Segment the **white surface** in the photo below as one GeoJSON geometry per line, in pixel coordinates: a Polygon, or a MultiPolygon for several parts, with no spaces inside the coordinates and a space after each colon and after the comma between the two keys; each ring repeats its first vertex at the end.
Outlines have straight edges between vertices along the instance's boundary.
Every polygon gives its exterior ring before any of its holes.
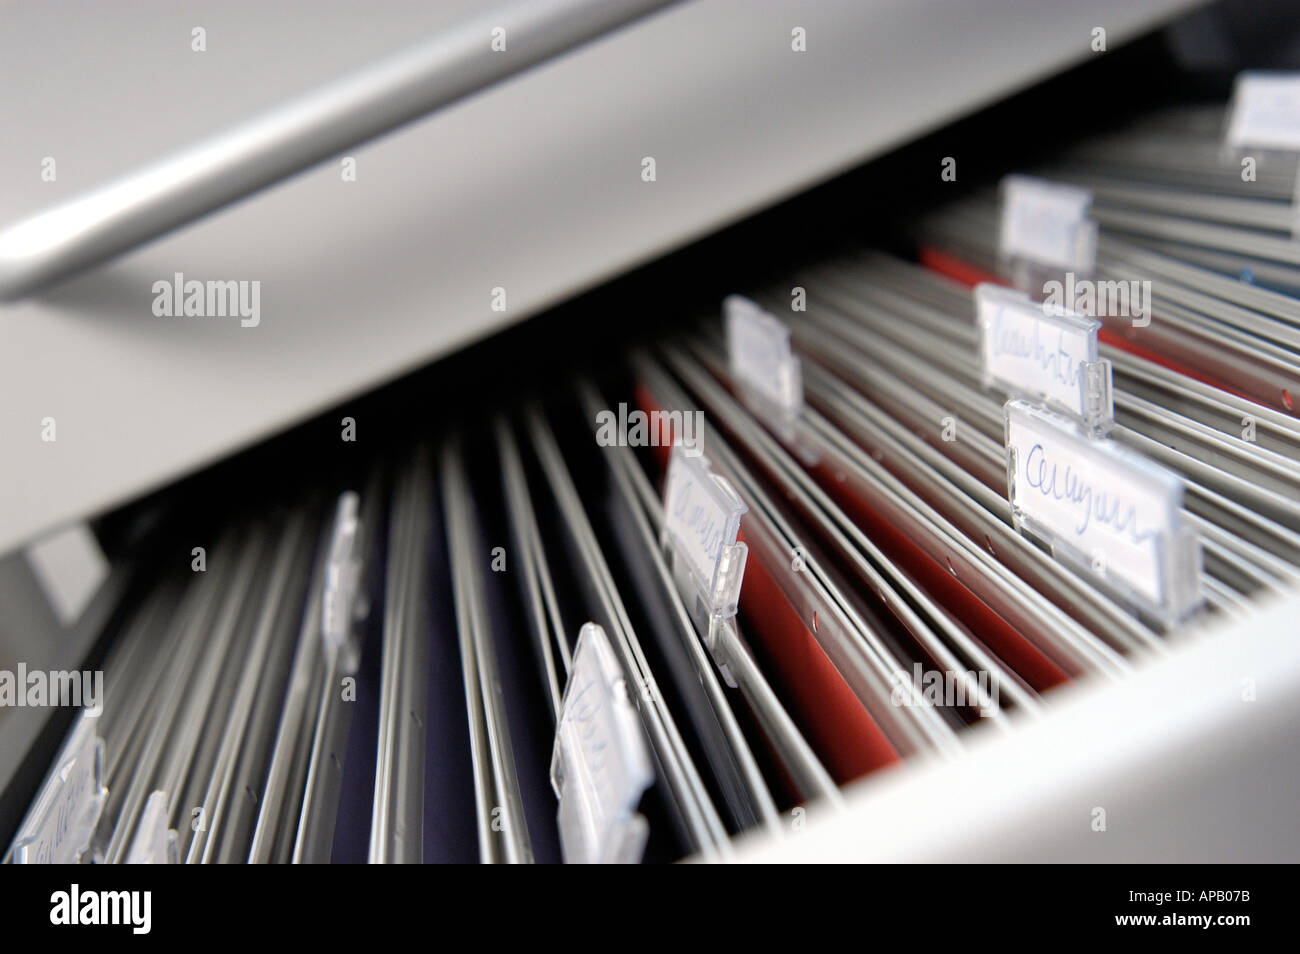
{"type": "Polygon", "coordinates": [[[848,811],[842,815],[810,805],[805,828],[788,838],[751,837],[741,841],[736,860],[753,862],[869,861],[876,862],[1300,862],[1300,832],[1296,796],[1300,785],[1300,641],[1296,637],[1299,592],[1143,668],[1124,684],[1077,685],[1054,698],[1045,718],[1009,736],[987,735],[957,761],[886,772],[847,791],[848,811]],[[1098,809],[1104,809],[1105,830],[1094,830],[1098,809]]]}
{"type": "Polygon", "coordinates": [[[1225,139],[1227,145],[1240,149],[1256,148],[1300,152],[1300,73],[1272,73],[1246,72],[1237,77],[1225,139]]]}
{"type": "Polygon", "coordinates": [[[1021,258],[1054,268],[1088,274],[1095,269],[1097,226],[1088,217],[1092,201],[1091,193],[1084,189],[1021,175],[1010,175],[1004,178],[1001,188],[1002,205],[999,252],[1004,258],[1021,258]]]}
{"type": "MultiPolygon", "coordinates": [[[[1091,28],[1104,24],[1111,45],[1191,4],[1190,0],[1053,0],[820,0],[690,0],[679,7],[356,151],[357,182],[345,183],[332,162],[27,303],[0,308],[0,553],[52,526],[120,504],[546,306],[1090,55],[1091,28]],[[198,280],[260,281],[262,316],[256,329],[228,320],[154,317],[152,283],[177,272],[198,280]],[[57,418],[58,442],[40,441],[40,420],[57,418]],[[791,29],[807,30],[807,53],[791,52],[791,29]],[[496,286],[507,288],[508,312],[489,310],[496,286]],[[657,182],[640,179],[644,156],[656,157],[657,182]]],[[[474,1],[353,3],[346,0],[33,2],[0,6],[0,221],[10,221],[137,166],[480,8],[474,1]],[[207,30],[207,52],[190,51],[191,29],[207,30]],[[57,162],[57,181],[41,181],[41,163],[47,155],[57,162]]]]}
{"type": "Polygon", "coordinates": [[[1016,399],[1004,405],[1007,453],[1016,463],[1009,499],[1018,522],[1027,521],[1034,533],[1046,537],[1055,547],[1073,551],[1081,562],[1092,564],[1093,572],[1114,584],[1129,587],[1155,606],[1163,607],[1172,599],[1165,582],[1174,569],[1167,564],[1180,526],[1183,489],[1181,477],[1132,449],[1109,439],[1091,440],[1077,430],[1072,421],[1016,399]]]}
{"type": "Polygon", "coordinates": [[[74,624],[109,574],[108,563],[96,539],[86,524],[78,523],[58,531],[30,545],[26,551],[27,558],[61,623],[66,627],[74,624]]]}
{"type": "Polygon", "coordinates": [[[975,290],[978,325],[980,329],[984,374],[987,382],[999,385],[1003,390],[1044,401],[1086,423],[1088,416],[1086,366],[1098,360],[1097,335],[1101,322],[1067,310],[1054,310],[1029,298],[1025,293],[991,283],[981,283],[975,290]]]}

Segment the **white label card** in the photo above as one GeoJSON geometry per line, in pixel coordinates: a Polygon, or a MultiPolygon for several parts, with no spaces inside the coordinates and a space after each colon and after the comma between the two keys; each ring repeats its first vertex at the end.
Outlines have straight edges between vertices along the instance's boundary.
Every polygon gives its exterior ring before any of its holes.
{"type": "Polygon", "coordinates": [[[558,821],[564,858],[567,863],[634,863],[640,860],[648,832],[647,822],[636,810],[642,795],[654,778],[649,752],[635,708],[628,697],[626,679],[602,626],[587,622],[580,631],[563,700],[552,764],[552,781],[560,801],[558,821]]]}
{"type": "Polygon", "coordinates": [[[1002,205],[1000,252],[1004,258],[1018,258],[1053,268],[1089,274],[1095,269],[1097,225],[1089,218],[1092,196],[1088,190],[1021,175],[1004,177],[1001,185],[1002,205]]]}
{"type": "Polygon", "coordinates": [[[737,295],[730,295],[724,301],[726,335],[731,374],[738,381],[783,412],[794,415],[803,408],[802,378],[799,364],[791,349],[789,327],[748,299],[737,295]]]}
{"type": "Polygon", "coordinates": [[[1300,152],[1300,73],[1243,72],[1236,79],[1225,136],[1226,145],[1236,149],[1269,149],[1300,152]]]}
{"type": "Polygon", "coordinates": [[[977,286],[975,292],[986,386],[997,386],[1010,393],[1038,398],[1081,419],[1088,418],[1087,366],[1098,361],[1097,333],[1101,326],[1099,321],[1076,313],[1038,303],[1024,293],[985,282],[977,286]]]}
{"type": "Polygon", "coordinates": [[[1163,559],[1179,530],[1183,485],[1177,476],[1143,457],[1108,440],[1089,440],[1070,420],[1036,408],[1024,401],[1010,401],[1005,407],[1006,446],[1009,457],[1009,494],[1018,527],[1023,520],[1031,531],[1055,545],[1067,546],[1081,561],[1090,564],[1094,573],[1134,593],[1155,607],[1166,604],[1163,559]]]}
{"type": "Polygon", "coordinates": [[[714,592],[719,560],[724,547],[736,544],[741,518],[748,508],[723,479],[711,473],[707,459],[701,456],[689,457],[680,446],[674,446],[671,456],[665,486],[665,531],[672,540],[676,558],[685,560],[700,591],[707,594],[714,592]]]}

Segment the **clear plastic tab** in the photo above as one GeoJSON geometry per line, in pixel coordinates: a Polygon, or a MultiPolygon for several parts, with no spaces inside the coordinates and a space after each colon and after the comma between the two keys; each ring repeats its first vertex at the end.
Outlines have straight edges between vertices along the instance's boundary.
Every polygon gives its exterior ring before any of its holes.
{"type": "Polygon", "coordinates": [[[1114,423],[1111,363],[1098,357],[1098,320],[1050,303],[1038,303],[1023,292],[984,282],[974,291],[981,338],[984,384],[1016,396],[1031,398],[1080,420],[1094,436],[1108,432],[1114,423]]]}
{"type": "Polygon", "coordinates": [[[339,496],[331,538],[322,597],[322,638],[330,653],[340,653],[340,663],[344,669],[350,671],[355,668],[358,650],[352,637],[360,586],[362,559],[360,548],[359,497],[355,492],[347,491],[339,496]]]}
{"type": "Polygon", "coordinates": [[[1074,421],[1015,399],[1004,406],[1009,497],[1016,529],[1042,542],[1059,559],[1095,581],[1098,586],[1158,624],[1169,627],[1188,616],[1200,603],[1201,550],[1198,535],[1182,518],[1183,483],[1179,477],[1150,460],[1107,439],[1092,439],[1074,421]]]}
{"type": "Polygon", "coordinates": [[[551,767],[552,784],[559,799],[558,826],[565,863],[638,863],[642,857],[649,830],[647,820],[636,812],[641,796],[655,779],[648,749],[634,705],[628,696],[626,678],[602,627],[589,621],[580,630],[561,709],[551,767]]]}
{"type": "Polygon", "coordinates": [[[1048,269],[1089,275],[1095,270],[1098,233],[1097,223],[1089,218],[1093,195],[1088,190],[1021,175],[1010,175],[1001,182],[1002,208],[999,247],[1000,256],[1010,264],[1023,263],[1048,269]]]}
{"type": "Polygon", "coordinates": [[[791,347],[789,327],[744,296],[730,295],[723,302],[731,376],[764,406],[765,410],[788,420],[796,418],[803,408],[803,384],[800,364],[791,347]]]}
{"type": "Polygon", "coordinates": [[[675,445],[671,455],[665,485],[664,503],[665,511],[662,544],[671,555],[674,573],[682,577],[684,592],[696,595],[709,615],[735,616],[745,560],[743,543],[737,543],[741,517],[749,509],[725,479],[711,472],[708,459],[702,456],[691,457],[675,445]]]}
{"type": "MultiPolygon", "coordinates": [[[[1249,157],[1258,174],[1269,168],[1292,165],[1300,150],[1300,72],[1262,71],[1245,71],[1237,75],[1226,114],[1222,153],[1225,162],[1235,165],[1249,157]]],[[[1296,168],[1292,197],[1291,233],[1293,238],[1300,238],[1300,167],[1296,168]]]]}
{"type": "Polygon", "coordinates": [[[741,517],[749,509],[725,479],[712,473],[706,457],[690,457],[679,447],[674,447],[667,473],[664,498],[665,515],[661,543],[678,588],[697,627],[706,635],[706,642],[728,683],[734,685],[727,662],[717,653],[716,625],[735,616],[748,553],[747,545],[738,541],[741,517]]]}
{"type": "Polygon", "coordinates": [[[126,860],[126,864],[179,864],[178,852],[177,831],[168,828],[169,800],[166,792],[159,790],[151,793],[147,800],[126,860]]]}
{"type": "Polygon", "coordinates": [[[1300,72],[1280,72],[1246,71],[1237,76],[1229,108],[1224,137],[1225,146],[1231,151],[1255,150],[1300,153],[1300,72]]]}
{"type": "Polygon", "coordinates": [[[103,744],[97,733],[98,719],[83,710],[46,780],[42,790],[21,826],[13,847],[13,861],[20,864],[45,863],[64,864],[77,863],[88,850],[107,795],[103,782],[103,744]]]}

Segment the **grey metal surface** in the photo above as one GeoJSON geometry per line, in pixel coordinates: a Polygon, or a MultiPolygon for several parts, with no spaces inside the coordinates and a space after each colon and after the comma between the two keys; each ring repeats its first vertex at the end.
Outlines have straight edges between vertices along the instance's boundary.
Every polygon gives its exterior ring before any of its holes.
{"type": "MultiPolygon", "coordinates": [[[[1090,30],[1104,22],[1111,47],[1193,5],[1189,0],[1101,0],[1089,5],[1021,0],[955,4],[938,0],[694,0],[671,8],[356,150],[357,180],[345,183],[331,161],[27,302],[0,307],[0,442],[7,448],[0,505],[0,552],[77,516],[102,512],[573,294],[1089,56],[1090,30]],[[255,329],[226,319],[155,317],[152,285],[179,272],[191,279],[261,281],[262,315],[255,329]],[[41,419],[58,420],[58,442],[40,440],[41,419]],[[641,160],[657,159],[657,182],[641,181],[641,160]],[[791,51],[793,28],[807,30],[807,53],[791,51]],[[490,309],[494,287],[507,290],[507,310],[490,309]]],[[[173,2],[138,0],[126,8],[68,0],[0,9],[0,221],[11,221],[83,192],[407,45],[413,37],[453,28],[481,8],[471,0],[432,4],[400,0],[362,6],[340,0],[173,2]],[[207,29],[207,52],[191,50],[191,29],[207,29]],[[44,157],[57,160],[57,181],[40,178],[44,157]]]]}
{"type": "Polygon", "coordinates": [[[394,568],[386,574],[381,659],[381,690],[373,807],[369,846],[370,863],[420,863],[423,850],[424,785],[426,742],[428,628],[431,609],[427,588],[433,500],[432,473],[427,450],[418,447],[411,460],[403,464],[390,504],[387,566],[394,568]]]}
{"type": "Polygon", "coordinates": [[[0,230],[0,299],[14,300],[144,242],[375,137],[615,29],[674,0],[529,0],[483,10],[477,17],[431,35],[422,42],[141,169],[0,230]],[[502,29],[497,49],[493,45],[493,30],[502,29]]]}

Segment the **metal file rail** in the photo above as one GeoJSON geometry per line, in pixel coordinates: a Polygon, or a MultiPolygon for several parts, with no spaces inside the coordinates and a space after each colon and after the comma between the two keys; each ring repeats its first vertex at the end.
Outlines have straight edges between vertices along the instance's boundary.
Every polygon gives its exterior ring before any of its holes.
{"type": "MultiPolygon", "coordinates": [[[[1127,668],[1115,649],[1140,646],[1155,648],[1154,636],[1122,609],[1105,600],[1098,603],[1093,588],[1071,583],[1073,576],[1022,539],[1010,528],[1009,511],[1004,523],[995,516],[1007,503],[977,481],[956,479],[918,449],[924,444],[915,435],[932,429],[923,419],[902,418],[907,426],[860,398],[852,388],[825,376],[814,363],[807,368],[808,394],[813,407],[805,412],[808,430],[847,476],[852,476],[856,491],[922,546],[928,557],[943,566],[1057,666],[1073,676],[1089,672],[1118,676],[1127,668]],[[1093,623],[1097,636],[1085,624],[1093,623]]],[[[903,399],[890,407],[909,408],[921,402],[903,399]]],[[[936,434],[941,426],[937,405],[931,413],[936,434]]],[[[851,360],[843,347],[833,349],[841,362],[851,360]]]]}
{"type": "MultiPolygon", "coordinates": [[[[1053,571],[1061,568],[1012,532],[969,505],[960,483],[944,484],[943,475],[897,435],[911,433],[901,426],[891,435],[887,424],[873,423],[849,388],[825,378],[814,364],[807,368],[810,399],[814,406],[805,410],[804,432],[860,496],[913,539],[930,559],[942,566],[1063,672],[1074,676],[1090,672],[1118,677],[1127,668],[1113,644],[1154,645],[1153,637],[1117,606],[1109,615],[1108,639],[1100,640],[1036,589],[1047,582],[1046,593],[1052,593],[1053,571]],[[1004,561],[1021,550],[1034,555],[1024,562],[1044,572],[1023,580],[993,557],[1000,552],[1004,561]],[[900,479],[899,472],[908,474],[909,480],[900,479]]],[[[881,552],[873,558],[909,592],[917,587],[894,561],[881,552]]],[[[1078,603],[1090,606],[1096,595],[1089,587],[1078,603]]],[[[840,515],[841,523],[852,527],[851,517],[840,515]]],[[[936,616],[941,610],[936,604],[930,612],[936,616]]],[[[709,367],[719,373],[716,361],[709,367]]]]}
{"type": "Polygon", "coordinates": [[[478,808],[477,817],[480,852],[483,861],[529,864],[533,859],[516,770],[514,753],[494,646],[495,635],[489,622],[483,589],[483,568],[488,563],[479,543],[479,534],[468,524],[477,508],[468,486],[462,452],[454,437],[443,445],[441,461],[441,486],[451,560],[457,626],[471,731],[471,748],[478,808]]]}
{"type": "Polygon", "coordinates": [[[343,701],[342,680],[356,673],[362,649],[362,628],[373,614],[368,601],[380,576],[379,555],[383,476],[378,466],[368,478],[360,502],[350,490],[341,495],[330,539],[331,545],[345,536],[348,521],[355,519],[353,553],[324,552],[302,621],[295,675],[300,673],[307,685],[291,680],[277,737],[277,750],[267,774],[257,832],[264,832],[262,844],[255,836],[247,858],[251,862],[265,860],[265,851],[275,852],[275,860],[302,862],[325,862],[330,860],[337,820],[347,739],[351,725],[351,706],[343,701]],[[331,586],[340,581],[329,576],[348,569],[329,565],[339,556],[357,559],[355,591],[341,595],[337,610],[338,640],[325,640],[326,625],[324,603],[331,586]],[[304,704],[295,712],[295,689],[304,704]]]}
{"type": "MultiPolygon", "coordinates": [[[[547,861],[559,819],[537,766],[549,758],[582,622],[603,626],[652,757],[654,782],[641,803],[661,857],[730,858],[732,836],[755,829],[780,838],[793,805],[840,810],[840,784],[878,768],[955,760],[980,736],[1007,736],[1050,717],[1056,687],[1074,679],[1116,683],[1200,632],[1200,622],[1247,613],[1261,598],[1300,586],[1300,423],[1293,407],[1300,371],[1300,265],[1285,233],[1287,163],[1270,156],[1253,191],[1240,188],[1236,160],[1210,148],[1216,134],[1205,114],[1161,119],[1146,144],[1124,132],[1111,152],[1087,145],[1059,167],[1094,190],[1100,280],[1152,282],[1150,328],[1107,319],[1099,349],[1114,369],[1115,439],[1175,471],[1185,482],[1184,514],[1203,544],[1205,616],[1165,631],[1016,532],[1007,495],[1002,394],[986,388],[978,358],[980,339],[970,289],[917,264],[878,252],[853,253],[800,271],[753,296],[788,324],[803,367],[805,406],[791,421],[777,421],[736,376],[711,324],[537,396],[520,395],[489,416],[469,414],[375,465],[356,494],[312,480],[294,500],[229,519],[203,573],[165,573],[123,621],[106,653],[103,778],[108,792],[91,849],[97,860],[124,862],[157,843],[157,795],[181,862],[331,861],[340,836],[356,835],[372,862],[429,861],[430,774],[464,774],[466,801],[452,824],[468,834],[466,851],[484,862],[547,861]],[[749,507],[740,524],[751,576],[741,591],[739,617],[705,627],[674,574],[658,483],[666,456],[593,440],[593,420],[619,400],[705,414],[704,454],[749,507]],[[804,637],[852,706],[852,722],[825,718],[830,705],[781,666],[771,642],[804,637]],[[964,701],[897,700],[913,667],[963,678],[964,701]],[[363,658],[375,667],[375,721],[357,716],[338,690],[363,658]],[[488,567],[498,531],[510,542],[510,572],[497,578],[488,567]],[[755,598],[765,588],[790,610],[789,621],[767,619],[755,598]],[[431,676],[436,658],[454,659],[452,699],[431,676]],[[429,718],[441,702],[464,707],[465,723],[429,718]],[[512,679],[521,660],[537,697],[523,698],[512,679]],[[790,310],[790,285],[805,287],[807,311],[790,310]],[[972,674],[991,673],[1000,691],[991,697],[972,674]],[[343,796],[365,789],[365,813],[343,796]]],[[[916,235],[974,273],[998,273],[996,207],[980,195],[917,224],[916,235]]]]}
{"type": "MultiPolygon", "coordinates": [[[[953,608],[932,597],[877,545],[809,474],[802,470],[795,455],[782,452],[775,438],[754,427],[738,404],[730,400],[718,385],[736,390],[716,353],[697,343],[695,360],[679,349],[668,354],[669,365],[724,419],[733,421],[738,433],[747,430],[747,441],[759,446],[782,466],[785,473],[819,510],[812,520],[822,528],[836,551],[850,555],[863,591],[875,594],[915,642],[917,650],[940,671],[953,673],[979,671],[993,674],[1007,702],[1031,714],[1040,710],[1037,692],[1020,676],[988,652],[953,608]],[[703,373],[706,369],[719,379],[715,385],[703,373]]],[[[815,414],[806,407],[792,440],[813,451],[819,462],[853,473],[855,485],[862,479],[853,459],[807,425],[817,420],[815,414]]],[[[972,682],[967,690],[987,721],[1001,730],[1008,728],[1000,702],[989,699],[972,682]]]]}
{"type": "MultiPolygon", "coordinates": [[[[709,427],[705,441],[711,459],[751,508],[746,520],[746,538],[768,568],[790,567],[792,555],[801,554],[804,570],[780,574],[789,599],[812,624],[815,637],[860,702],[896,750],[904,755],[957,753],[956,721],[945,717],[924,698],[905,706],[890,701],[898,673],[911,669],[887,642],[875,615],[840,576],[818,558],[819,546],[780,507],[719,431],[709,427]]],[[[697,405],[648,357],[634,363],[638,375],[666,408],[694,409],[697,405]]],[[[786,483],[781,490],[795,494],[814,513],[817,505],[801,490],[786,483]]],[[[766,474],[780,474],[779,462],[772,460],[766,474]]],[[[762,454],[773,449],[760,444],[745,447],[762,454]]],[[[706,410],[718,421],[718,405],[706,405],[706,410]]]]}
{"type": "MultiPolygon", "coordinates": [[[[1114,366],[1120,412],[1131,398],[1143,398],[1227,435],[1240,435],[1243,415],[1249,415],[1257,424],[1254,446],[1300,461],[1300,425],[1293,417],[1177,371],[1102,340],[1099,351],[1114,366]]],[[[872,304],[905,315],[909,322],[937,334],[950,336],[971,351],[977,341],[969,290],[925,268],[879,253],[870,253],[819,273],[827,282],[845,292],[857,303],[856,316],[872,304]]],[[[1217,294],[1232,290],[1247,308],[1258,304],[1245,297],[1256,290],[1266,295],[1275,314],[1283,315],[1300,308],[1296,299],[1273,292],[1266,292],[1197,267],[1194,274],[1217,294]]],[[[1122,254],[1147,267],[1157,257],[1128,246],[1122,254]]],[[[1166,256],[1158,256],[1160,267],[1169,268],[1178,263],[1166,256]]],[[[1103,236],[1102,247],[1107,249],[1112,242],[1103,236]]]]}
{"type": "Polygon", "coordinates": [[[428,449],[420,446],[395,478],[389,519],[386,582],[381,653],[382,664],[379,735],[369,853],[371,863],[420,862],[422,848],[426,691],[428,624],[427,565],[429,548],[432,481],[428,449]]]}
{"type": "MultiPolygon", "coordinates": [[[[610,520],[610,511],[589,511],[568,470],[575,447],[560,445],[545,417],[535,410],[522,416],[532,466],[526,468],[513,424],[502,418],[495,446],[504,452],[500,501],[489,486],[472,486],[457,436],[441,442],[436,475],[428,451],[416,447],[398,467],[377,469],[361,495],[344,493],[331,520],[315,502],[238,524],[212,547],[208,572],[164,577],[123,629],[109,656],[110,713],[103,723],[113,799],[102,821],[97,857],[118,862],[132,855],[150,794],[162,791],[181,861],[327,861],[337,825],[357,826],[362,819],[337,817],[349,708],[339,700],[340,676],[355,670],[358,653],[378,653],[378,724],[369,749],[375,765],[369,841],[374,861],[419,860],[424,801],[424,734],[445,729],[421,724],[428,640],[459,635],[472,749],[477,735],[475,816],[463,820],[480,831],[482,861],[531,861],[504,709],[518,703],[505,697],[496,669],[498,652],[538,634],[490,625],[481,589],[487,562],[476,518],[514,493],[511,509],[554,506],[561,536],[547,539],[533,520],[520,521],[536,564],[528,572],[543,619],[556,624],[556,666],[568,667],[568,641],[554,587],[559,577],[615,635],[619,654],[656,756],[662,797],[683,840],[669,857],[695,853],[725,857],[731,834],[761,825],[774,832],[781,826],[777,802],[727,698],[664,568],[645,499],[626,461],[605,460],[620,512],[635,535],[625,538],[649,563],[631,591],[616,583],[589,519],[610,520]],[[334,551],[345,520],[361,528],[348,555],[360,563],[356,591],[380,593],[371,647],[329,642],[328,606],[339,577],[334,551]],[[679,663],[670,674],[678,692],[694,689],[688,713],[671,714],[623,601],[658,599],[670,612],[648,637],[673,640],[679,663]],[[426,614],[433,508],[444,512],[456,624],[454,633],[431,628],[426,614]],[[676,721],[683,715],[729,802],[725,825],[676,721]],[[513,810],[508,825],[494,824],[503,804],[513,810]],[[377,549],[386,522],[387,551],[377,549]]],[[[835,800],[837,791],[752,661],[741,664],[741,642],[727,648],[741,676],[742,694],[807,796],[835,800]]],[[[344,630],[366,599],[349,590],[344,630]]],[[[556,687],[562,670],[538,665],[539,682],[556,687]]]]}
{"type": "MultiPolygon", "coordinates": [[[[809,345],[809,350],[849,381],[868,381],[864,388],[872,398],[878,401],[884,370],[860,355],[849,357],[844,354],[829,355],[824,344],[809,345]]],[[[992,434],[995,425],[1000,426],[1000,404],[979,394],[973,382],[971,387],[956,396],[956,404],[962,408],[964,416],[955,419],[958,431],[982,429],[992,434]]],[[[1112,620],[1099,631],[1119,646],[1133,648],[1133,643],[1125,634],[1138,639],[1150,650],[1153,637],[1140,629],[1134,630],[1123,609],[1117,608],[1111,614],[1112,620]]],[[[1005,500],[989,486],[977,489],[990,515],[1010,526],[1010,513],[1005,500]]],[[[1047,587],[1045,591],[1058,593],[1057,601],[1083,611],[1094,618],[1108,606],[1107,602],[1090,606],[1075,599],[1067,603],[1061,596],[1061,585],[1047,587]]],[[[1203,580],[1208,595],[1219,606],[1233,598],[1218,588],[1213,580],[1203,580]]],[[[944,406],[935,403],[930,413],[937,418],[934,427],[923,429],[938,434],[938,420],[949,413],[944,406]]],[[[1008,557],[1015,549],[1010,540],[1003,540],[997,551],[1008,557]]],[[[990,532],[986,525],[983,538],[992,542],[999,534],[990,532]]],[[[998,450],[995,457],[990,457],[989,464],[1001,462],[1002,453],[998,450]]],[[[842,399],[833,394],[824,399],[828,403],[842,399]]],[[[1055,573],[1060,578],[1069,579],[1068,570],[1055,573]]],[[[1225,538],[1234,543],[1234,535],[1224,530],[1225,538]]],[[[1249,547],[1242,541],[1237,548],[1244,551],[1249,547]]],[[[878,356],[882,349],[874,348],[878,356]]],[[[898,363],[890,362],[895,369],[898,363]]],[[[1101,594],[1093,594],[1092,600],[1101,594]]]]}
{"type": "MultiPolygon", "coordinates": [[[[716,719],[717,737],[710,747],[712,765],[721,765],[721,772],[730,777],[726,788],[737,793],[732,799],[744,800],[747,814],[773,831],[779,826],[776,804],[705,648],[707,634],[698,630],[676,588],[659,546],[663,522],[663,504],[629,447],[615,446],[602,449],[614,487],[635,528],[629,549],[643,553],[651,564],[657,587],[654,595],[668,606],[676,639],[689,657],[688,684],[690,675],[703,688],[708,707],[716,719]]],[[[839,797],[834,783],[774,692],[741,634],[733,627],[722,627],[718,634],[722,642],[717,651],[784,768],[804,798],[834,801],[839,797]]],[[[579,384],[579,399],[588,421],[595,421],[600,410],[611,407],[591,381],[579,384]]]]}
{"type": "Polygon", "coordinates": [[[523,427],[562,520],[567,547],[576,557],[578,578],[600,615],[624,670],[644,726],[660,775],[663,793],[690,848],[708,857],[726,856],[730,851],[730,842],[722,820],[685,745],[672,714],[668,711],[605,559],[550,424],[536,406],[526,407],[523,427]]]}
{"type": "Polygon", "coordinates": [[[1121,129],[1076,143],[1046,167],[1046,174],[1068,180],[1085,179],[1127,189],[1134,184],[1149,191],[1149,208],[1167,207],[1171,196],[1177,191],[1289,204],[1296,184],[1297,157],[1284,152],[1256,152],[1256,178],[1252,181],[1243,178],[1242,156],[1224,146],[1225,110],[1220,106],[1172,110],[1161,115],[1147,116],[1121,129]]]}
{"type": "MultiPolygon", "coordinates": [[[[1143,212],[1108,212],[1104,207],[1096,212],[1102,226],[1096,275],[1087,277],[1101,281],[1151,281],[1151,322],[1139,329],[1130,318],[1098,314],[1113,340],[1176,364],[1210,382],[1291,417],[1300,416],[1300,356],[1284,342],[1295,340],[1294,323],[1286,309],[1277,310],[1278,298],[1268,297],[1268,314],[1251,310],[1261,302],[1243,291],[1224,301],[1223,273],[1203,267],[1194,278],[1189,277],[1201,254],[1229,254],[1237,259],[1237,268],[1226,273],[1241,283],[1241,275],[1253,275],[1262,267],[1294,269],[1297,254],[1294,241],[1244,229],[1226,230],[1191,219],[1160,219],[1143,212]],[[1183,264],[1176,274],[1164,263],[1147,260],[1151,272],[1126,257],[1126,250],[1136,245],[1183,264]],[[1176,242],[1151,243],[1152,237],[1176,242]]],[[[998,223],[996,206],[991,195],[962,202],[929,217],[915,229],[922,241],[952,250],[972,264],[994,275],[1001,270],[996,251],[998,223]]],[[[1277,291],[1294,293],[1300,283],[1287,278],[1277,291]]]]}
{"type": "MultiPolygon", "coordinates": [[[[1212,525],[1211,549],[1228,548],[1232,561],[1218,564],[1218,570],[1235,575],[1234,585],[1248,592],[1260,585],[1278,588],[1294,578],[1297,510],[1294,491],[1300,479],[1293,460],[1277,451],[1243,442],[1237,434],[1213,430],[1174,407],[1162,407],[1130,393],[1118,383],[1115,392],[1118,425],[1111,435],[1182,473],[1191,491],[1186,507],[1199,523],[1212,525]],[[1254,582],[1242,582],[1237,571],[1242,565],[1248,568],[1254,582]]],[[[944,310],[930,309],[931,331],[914,331],[909,350],[883,339],[899,337],[897,315],[913,317],[920,304],[885,306],[856,301],[830,290],[825,305],[812,309],[809,320],[831,331],[858,351],[858,364],[871,364],[864,349],[887,354],[892,371],[915,366],[922,357],[942,364],[947,375],[938,383],[931,374],[909,374],[910,385],[935,397],[934,408],[948,414],[947,408],[960,406],[959,444],[963,430],[979,432],[992,444],[1002,434],[999,401],[983,393],[974,359],[976,334],[970,301],[959,296],[944,310]]],[[[1158,383],[1163,391],[1178,390],[1178,379],[1166,371],[1109,346],[1102,351],[1119,362],[1118,382],[1135,373],[1158,383]]],[[[1274,446],[1284,451],[1300,432],[1291,420],[1275,413],[1260,428],[1277,436],[1274,446]]],[[[1201,384],[1189,396],[1187,409],[1197,413],[1210,401],[1223,411],[1228,407],[1201,384]]],[[[830,354],[823,336],[807,335],[808,345],[831,364],[844,360],[830,354]]],[[[879,365],[872,370],[877,380],[890,374],[879,365]]],[[[990,467],[996,459],[985,452],[990,467]]],[[[949,454],[946,443],[938,448],[949,454]]]]}

